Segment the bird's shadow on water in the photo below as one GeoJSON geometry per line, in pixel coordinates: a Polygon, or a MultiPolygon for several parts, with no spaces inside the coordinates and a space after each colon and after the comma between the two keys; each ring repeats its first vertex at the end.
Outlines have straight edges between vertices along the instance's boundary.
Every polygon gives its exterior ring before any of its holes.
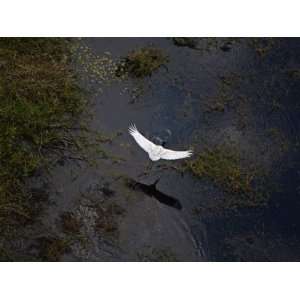
{"type": "Polygon", "coordinates": [[[160,202],[164,204],[172,207],[176,209],[181,210],[182,206],[178,199],[177,199],[159,191],[156,186],[159,180],[159,179],[154,182],[154,183],[149,185],[138,182],[132,179],[130,179],[127,184],[130,188],[135,190],[139,190],[143,192],[147,195],[156,199],[160,202]]]}

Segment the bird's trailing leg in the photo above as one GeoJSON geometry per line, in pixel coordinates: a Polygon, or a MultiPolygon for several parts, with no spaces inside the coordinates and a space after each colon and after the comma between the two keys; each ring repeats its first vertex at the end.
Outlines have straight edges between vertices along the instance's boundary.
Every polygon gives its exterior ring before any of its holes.
{"type": "Polygon", "coordinates": [[[152,169],[153,165],[154,164],[150,161],[145,167],[145,168],[142,174],[141,174],[137,177],[141,177],[150,173],[152,169]]]}
{"type": "Polygon", "coordinates": [[[152,169],[153,165],[154,164],[150,161],[151,162],[148,162],[147,166],[146,164],[145,172],[149,173],[152,169]]]}

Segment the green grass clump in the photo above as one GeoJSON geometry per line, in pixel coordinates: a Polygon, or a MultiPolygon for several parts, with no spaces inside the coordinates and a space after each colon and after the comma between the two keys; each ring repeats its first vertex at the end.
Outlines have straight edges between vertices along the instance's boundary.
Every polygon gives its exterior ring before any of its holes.
{"type": "Polygon", "coordinates": [[[0,38],[0,45],[0,185],[0,226],[16,219],[13,215],[26,217],[31,206],[29,202],[31,195],[25,184],[26,179],[34,174],[40,168],[49,163],[49,154],[54,147],[65,149],[72,143],[69,132],[75,119],[83,109],[84,105],[83,95],[71,66],[71,40],[59,38],[0,38]]]}
{"type": "Polygon", "coordinates": [[[258,205],[263,203],[265,199],[261,191],[261,187],[258,183],[263,177],[258,169],[250,165],[246,167],[242,165],[240,156],[237,151],[226,147],[217,147],[212,149],[204,151],[198,155],[196,159],[188,163],[188,168],[195,176],[199,177],[208,178],[218,185],[222,187],[224,191],[233,195],[239,196],[240,203],[230,200],[235,205],[258,205]]]}
{"type": "Polygon", "coordinates": [[[139,78],[149,76],[161,66],[168,62],[168,58],[161,49],[154,48],[150,47],[149,48],[145,47],[131,52],[126,56],[120,64],[116,72],[117,76],[123,76],[127,74],[132,77],[139,78]]]}

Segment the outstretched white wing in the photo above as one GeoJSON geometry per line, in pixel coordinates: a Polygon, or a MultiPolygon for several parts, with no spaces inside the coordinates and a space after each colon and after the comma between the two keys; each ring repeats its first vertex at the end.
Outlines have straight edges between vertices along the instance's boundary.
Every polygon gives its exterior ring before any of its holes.
{"type": "Polygon", "coordinates": [[[156,145],[147,139],[139,132],[134,124],[129,127],[129,132],[133,137],[137,143],[138,143],[140,147],[148,153],[155,147],[156,147],[156,145]]]}
{"type": "Polygon", "coordinates": [[[161,158],[167,160],[174,160],[178,159],[187,158],[191,156],[193,154],[191,150],[185,151],[175,151],[167,149],[164,148],[164,149],[161,155],[161,158]]]}

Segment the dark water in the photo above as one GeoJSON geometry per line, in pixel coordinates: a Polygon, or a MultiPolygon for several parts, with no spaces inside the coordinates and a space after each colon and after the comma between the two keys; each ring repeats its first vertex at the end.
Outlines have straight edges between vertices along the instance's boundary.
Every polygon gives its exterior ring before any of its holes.
{"type": "Polygon", "coordinates": [[[111,134],[120,133],[113,141],[104,145],[105,150],[115,157],[123,158],[119,163],[112,159],[100,160],[97,167],[69,161],[53,170],[47,187],[51,204],[47,204],[40,221],[50,233],[64,239],[69,238],[61,229],[59,216],[66,211],[74,213],[81,221],[80,238],[73,238],[69,251],[63,253],[61,260],[139,261],[145,260],[214,261],[299,261],[300,246],[299,155],[299,124],[300,110],[299,101],[300,39],[197,39],[197,48],[177,47],[170,38],[92,38],[81,41],[96,55],[101,56],[108,51],[112,60],[117,61],[134,49],[149,46],[162,48],[169,57],[169,62],[150,77],[143,79],[127,79],[104,86],[99,83],[104,92],[96,96],[91,88],[91,129],[111,134]],[[172,168],[182,166],[182,161],[153,163],[149,170],[148,156],[136,145],[126,131],[130,123],[134,123],[146,136],[164,138],[167,129],[171,134],[167,142],[167,147],[177,149],[193,147],[196,154],[206,147],[230,143],[238,147],[248,161],[254,161],[265,169],[272,184],[269,201],[265,207],[247,207],[236,210],[213,208],[217,200],[227,196],[219,187],[209,180],[195,178],[188,172],[178,172],[172,168]],[[127,179],[137,182],[134,189],[128,184],[127,179]],[[220,105],[218,98],[225,100],[220,105]]]}

